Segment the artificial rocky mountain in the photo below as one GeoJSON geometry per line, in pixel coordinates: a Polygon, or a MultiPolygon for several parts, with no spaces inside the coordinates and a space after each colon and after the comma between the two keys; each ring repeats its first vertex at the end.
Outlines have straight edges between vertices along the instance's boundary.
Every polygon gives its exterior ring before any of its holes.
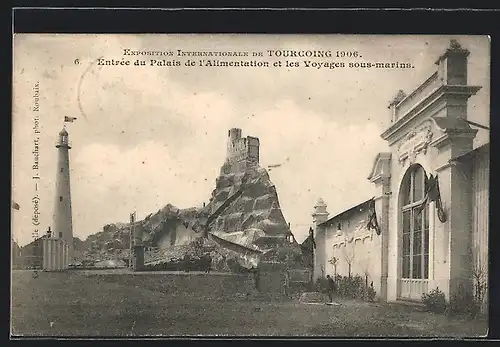
{"type": "MultiPolygon", "coordinates": [[[[259,140],[253,137],[241,138],[241,129],[231,129],[229,133],[227,158],[216,181],[208,204],[201,208],[180,209],[170,204],[156,212],[137,222],[135,227],[140,229],[144,245],[161,251],[191,244],[198,238],[221,240],[228,244],[234,244],[238,247],[257,249],[271,248],[290,240],[291,234],[290,229],[281,211],[277,191],[266,170],[259,165],[258,160],[259,140]]],[[[93,255],[102,258],[127,258],[130,239],[130,227],[128,223],[105,225],[102,232],[89,236],[85,242],[88,249],[86,256],[93,255]]]]}

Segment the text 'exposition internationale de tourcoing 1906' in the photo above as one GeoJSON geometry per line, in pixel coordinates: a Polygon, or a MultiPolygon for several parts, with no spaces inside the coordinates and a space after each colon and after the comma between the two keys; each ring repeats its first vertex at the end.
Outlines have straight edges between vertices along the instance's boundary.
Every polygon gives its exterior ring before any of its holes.
{"type": "MultiPolygon", "coordinates": [[[[202,67],[213,67],[220,68],[224,67],[243,68],[283,68],[292,69],[296,68],[317,69],[326,69],[330,70],[346,68],[355,69],[410,69],[415,67],[412,63],[405,61],[386,61],[372,60],[365,58],[361,52],[355,50],[351,51],[317,50],[266,50],[257,52],[249,51],[186,51],[181,49],[169,50],[136,50],[124,47],[121,57],[101,57],[96,59],[98,66],[135,67],[183,67],[187,68],[202,67]]],[[[80,64],[78,57],[74,64],[80,64]]]]}

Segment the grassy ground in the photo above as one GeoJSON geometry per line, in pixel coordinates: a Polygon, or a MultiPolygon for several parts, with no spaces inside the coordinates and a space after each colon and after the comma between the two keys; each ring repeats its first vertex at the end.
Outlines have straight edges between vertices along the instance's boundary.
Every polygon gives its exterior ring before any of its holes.
{"type": "Polygon", "coordinates": [[[35,279],[30,271],[14,271],[12,278],[12,335],[35,336],[137,336],[226,335],[302,336],[307,335],[343,337],[391,336],[430,337],[472,337],[486,334],[488,324],[484,321],[466,321],[417,311],[413,308],[396,305],[380,305],[361,302],[341,302],[341,306],[312,305],[295,302],[276,302],[239,298],[235,295],[220,297],[201,296],[199,291],[190,291],[187,285],[174,291],[171,286],[167,292],[156,286],[149,286],[146,290],[143,285],[149,276],[134,276],[126,281],[116,281],[116,277],[89,276],[83,272],[42,273],[35,279]]]}

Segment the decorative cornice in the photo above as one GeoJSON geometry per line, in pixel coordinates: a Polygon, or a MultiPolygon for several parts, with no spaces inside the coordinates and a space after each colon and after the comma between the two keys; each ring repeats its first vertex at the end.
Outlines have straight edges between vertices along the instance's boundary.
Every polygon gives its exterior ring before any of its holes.
{"type": "Polygon", "coordinates": [[[393,124],[381,134],[382,138],[390,142],[390,138],[422,113],[427,110],[437,102],[447,95],[455,95],[462,96],[465,98],[469,98],[482,88],[479,86],[447,85],[440,85],[440,86],[431,91],[428,95],[424,96],[422,100],[418,102],[403,115],[393,124]]]}
{"type": "Polygon", "coordinates": [[[333,246],[338,245],[338,246],[342,245],[347,246],[348,243],[352,243],[358,240],[363,240],[368,238],[373,239],[374,230],[368,230],[365,225],[366,221],[365,220],[359,222],[357,227],[349,232],[343,231],[336,231],[333,240],[334,238],[333,246]]]}
{"type": "Polygon", "coordinates": [[[392,176],[389,174],[383,174],[383,173],[374,176],[370,178],[370,182],[375,183],[373,184],[385,183],[383,182],[387,180],[392,176]]]}
{"type": "Polygon", "coordinates": [[[333,247],[339,247],[343,245],[344,247],[346,246],[346,242],[344,240],[333,244],[333,247]]]}
{"type": "Polygon", "coordinates": [[[355,235],[354,235],[349,239],[346,237],[341,240],[335,242],[334,241],[332,246],[336,246],[338,247],[342,246],[346,247],[348,243],[349,244],[350,244],[354,243],[359,240],[364,241],[362,240],[368,239],[373,240],[373,231],[371,231],[367,233],[366,232],[361,234],[355,235]]]}
{"type": "Polygon", "coordinates": [[[430,143],[431,146],[438,148],[440,148],[448,144],[455,139],[474,139],[478,131],[477,129],[447,129],[445,133],[444,133],[439,137],[430,143]]]}
{"type": "Polygon", "coordinates": [[[389,162],[390,161],[392,157],[392,153],[388,152],[379,152],[375,158],[373,163],[371,172],[367,178],[369,180],[373,183],[377,183],[380,179],[389,178],[391,173],[387,172],[381,172],[377,173],[377,168],[385,162],[389,162]]]}
{"type": "Polygon", "coordinates": [[[365,234],[357,235],[354,237],[353,242],[357,241],[358,240],[362,240],[369,238],[371,241],[373,238],[373,231],[369,231],[371,232],[365,234]]]}

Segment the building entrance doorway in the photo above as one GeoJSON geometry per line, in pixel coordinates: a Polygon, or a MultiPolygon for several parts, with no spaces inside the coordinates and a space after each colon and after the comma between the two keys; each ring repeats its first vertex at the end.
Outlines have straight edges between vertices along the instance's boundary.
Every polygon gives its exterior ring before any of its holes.
{"type": "Polygon", "coordinates": [[[400,260],[399,289],[399,298],[410,300],[421,300],[422,294],[428,292],[429,268],[429,208],[425,196],[427,188],[427,176],[421,165],[414,165],[408,169],[402,183],[400,198],[400,212],[399,235],[400,243],[399,256],[400,260]]]}

